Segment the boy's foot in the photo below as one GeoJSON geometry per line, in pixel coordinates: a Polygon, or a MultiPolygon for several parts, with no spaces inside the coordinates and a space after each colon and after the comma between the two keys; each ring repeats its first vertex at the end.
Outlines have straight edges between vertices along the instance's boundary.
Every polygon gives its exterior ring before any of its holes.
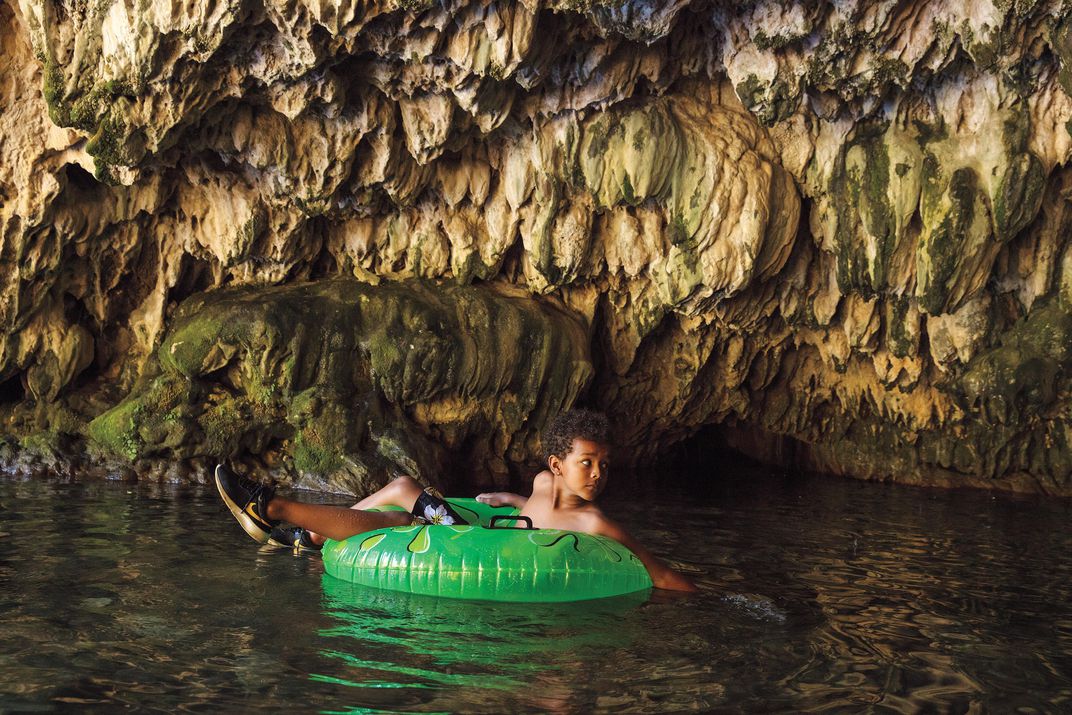
{"type": "Polygon", "coordinates": [[[296,526],[288,527],[281,527],[277,526],[271,530],[268,542],[269,545],[288,547],[297,550],[309,550],[320,551],[322,546],[314,542],[307,531],[301,527],[296,526]]]}
{"type": "Polygon", "coordinates": [[[274,487],[262,485],[235,475],[222,465],[217,465],[215,472],[216,485],[224,501],[246,533],[260,543],[268,543],[273,527],[279,522],[267,518],[267,505],[274,495],[274,487]]]}

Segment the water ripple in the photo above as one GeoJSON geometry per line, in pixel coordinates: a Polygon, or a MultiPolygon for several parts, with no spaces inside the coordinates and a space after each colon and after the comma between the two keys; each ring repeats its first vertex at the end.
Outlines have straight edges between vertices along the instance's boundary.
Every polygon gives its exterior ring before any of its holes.
{"type": "Polygon", "coordinates": [[[326,577],[319,559],[254,546],[208,490],[157,485],[0,483],[0,711],[123,709],[198,712],[259,708],[356,712],[874,712],[1060,712],[1072,708],[1072,543],[1067,502],[928,492],[855,482],[751,478],[679,497],[663,494],[605,505],[654,550],[696,576],[703,592],[694,598],[629,598],[582,604],[534,605],[486,604],[430,599],[363,589],[326,577]]]}

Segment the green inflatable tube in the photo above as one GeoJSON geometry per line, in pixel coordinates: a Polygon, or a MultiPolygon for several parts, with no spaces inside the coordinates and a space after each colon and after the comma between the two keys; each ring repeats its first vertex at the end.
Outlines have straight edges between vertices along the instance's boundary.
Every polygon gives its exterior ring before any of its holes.
{"type": "Polygon", "coordinates": [[[632,593],[653,587],[646,569],[632,551],[610,538],[561,530],[512,528],[515,522],[498,520],[492,529],[492,518],[516,515],[516,508],[493,508],[471,499],[449,499],[456,512],[477,526],[450,526],[438,525],[395,527],[366,532],[342,541],[327,540],[322,551],[325,570],[330,576],[364,586],[438,597],[511,602],[559,602],[597,599],[632,593]]]}

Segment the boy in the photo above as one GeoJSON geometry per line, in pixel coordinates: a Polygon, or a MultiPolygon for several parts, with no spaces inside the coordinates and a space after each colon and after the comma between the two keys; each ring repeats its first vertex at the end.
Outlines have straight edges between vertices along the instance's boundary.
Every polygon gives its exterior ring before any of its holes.
{"type": "MultiPolygon", "coordinates": [[[[600,511],[593,502],[606,485],[609,470],[608,421],[603,414],[585,410],[571,410],[558,415],[543,438],[548,467],[535,476],[531,497],[503,492],[479,494],[476,499],[493,506],[514,506],[538,528],[569,530],[605,536],[620,542],[636,554],[647,569],[656,588],[683,591],[696,591],[695,583],[667,566],[600,511]]],[[[221,465],[216,468],[216,484],[226,504],[247,533],[262,543],[318,548],[325,537],[340,540],[371,530],[417,523],[466,524],[444,500],[423,490],[416,480],[402,476],[350,508],[309,504],[274,496],[274,488],[258,485],[232,475],[221,465]],[[373,507],[394,505],[410,511],[365,511],[373,507]],[[279,529],[279,520],[299,525],[296,529],[279,529]]]]}

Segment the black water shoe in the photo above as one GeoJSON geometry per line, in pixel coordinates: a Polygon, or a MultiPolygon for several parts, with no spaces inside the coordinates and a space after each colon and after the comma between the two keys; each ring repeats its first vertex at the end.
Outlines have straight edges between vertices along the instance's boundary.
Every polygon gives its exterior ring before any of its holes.
{"type": "Polygon", "coordinates": [[[309,532],[299,526],[283,527],[278,526],[272,529],[267,543],[270,545],[292,548],[296,551],[307,550],[320,551],[323,546],[314,542],[310,536],[309,532]]]}
{"type": "Polygon", "coordinates": [[[262,485],[235,475],[222,465],[217,465],[215,472],[216,485],[224,501],[241,526],[252,538],[261,543],[268,543],[273,528],[280,522],[267,518],[267,505],[274,495],[274,487],[262,485]]]}

